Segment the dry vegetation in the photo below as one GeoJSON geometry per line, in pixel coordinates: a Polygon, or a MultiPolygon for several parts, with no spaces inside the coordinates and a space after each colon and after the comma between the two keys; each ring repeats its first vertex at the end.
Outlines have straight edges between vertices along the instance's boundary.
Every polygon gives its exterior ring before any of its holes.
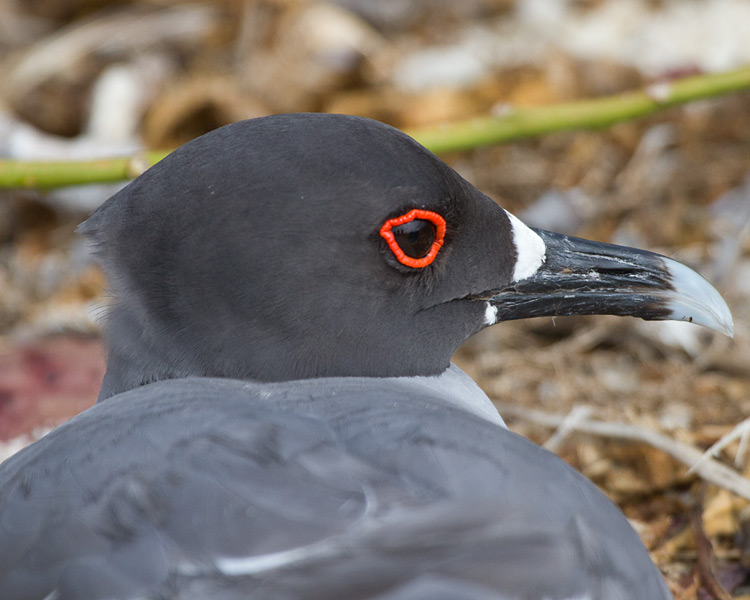
{"type": "MultiPolygon", "coordinates": [[[[24,158],[128,153],[140,147],[172,147],[217,126],[240,119],[284,111],[348,112],[376,118],[404,128],[487,114],[508,104],[531,105],[606,94],[713,66],[698,59],[717,47],[710,39],[677,39],[666,44],[678,57],[659,63],[644,32],[662,27],[667,37],[690,6],[703,6],[703,30],[711,34],[713,18],[732,24],[733,0],[627,2],[641,45],[630,58],[617,35],[615,1],[556,2],[560,27],[569,38],[596,26],[614,47],[584,51],[554,36],[535,2],[500,0],[394,2],[273,0],[211,2],[68,0],[0,0],[0,66],[5,84],[0,92],[0,156],[24,158]]],[[[703,452],[750,415],[750,95],[742,94],[688,106],[603,132],[564,134],[446,157],[469,180],[531,224],[588,237],[658,250],[693,266],[718,286],[736,316],[734,341],[701,330],[612,318],[551,319],[505,324],[482,333],[461,349],[455,359],[498,403],[512,428],[550,446],[604,489],[630,516],[678,599],[750,597],[750,513],[747,498],[716,485],[688,471],[688,466],[652,443],[622,439],[626,431],[658,432],[681,447],[703,452]],[[623,423],[633,428],[597,429],[591,422],[623,423]]],[[[73,229],[112,190],[95,188],[51,193],[0,191],[0,435],[8,451],[19,446],[18,436],[55,424],[93,402],[103,366],[92,307],[101,301],[105,283],[73,229]]],[[[740,477],[750,474],[746,439],[740,436],[719,453],[719,460],[740,477]]],[[[725,30],[723,67],[749,59],[729,43],[743,32],[725,30]]]]}

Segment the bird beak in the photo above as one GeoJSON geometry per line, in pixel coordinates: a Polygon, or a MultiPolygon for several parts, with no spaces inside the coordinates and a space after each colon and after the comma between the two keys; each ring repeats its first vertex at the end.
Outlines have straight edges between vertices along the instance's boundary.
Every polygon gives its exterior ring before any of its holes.
{"type": "Polygon", "coordinates": [[[732,316],[726,303],[716,289],[702,277],[686,266],[662,255],[632,248],[596,242],[533,229],[545,244],[544,260],[536,271],[499,289],[482,294],[482,299],[497,308],[496,321],[546,316],[591,315],[595,314],[639,317],[646,320],[680,320],[699,324],[732,337],[733,331],[732,316]]]}

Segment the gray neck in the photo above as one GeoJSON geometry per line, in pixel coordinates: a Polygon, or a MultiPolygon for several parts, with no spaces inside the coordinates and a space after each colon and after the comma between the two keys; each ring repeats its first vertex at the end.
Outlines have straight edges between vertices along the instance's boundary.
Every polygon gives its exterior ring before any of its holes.
{"type": "Polygon", "coordinates": [[[455,364],[451,363],[449,368],[439,375],[427,377],[398,378],[412,385],[423,388],[428,388],[433,394],[437,391],[440,399],[459,408],[475,415],[487,421],[500,425],[505,428],[507,427],[494,405],[481,388],[455,364]]]}

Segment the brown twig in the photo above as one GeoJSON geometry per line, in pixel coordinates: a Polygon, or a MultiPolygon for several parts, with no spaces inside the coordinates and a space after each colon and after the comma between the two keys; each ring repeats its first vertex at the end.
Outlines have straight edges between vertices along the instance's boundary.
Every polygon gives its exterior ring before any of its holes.
{"type": "Polygon", "coordinates": [[[630,424],[605,422],[585,419],[570,421],[566,415],[558,415],[537,410],[496,403],[501,414],[506,417],[512,416],[550,428],[557,428],[567,421],[567,430],[613,439],[620,439],[640,442],[661,450],[689,467],[694,467],[694,472],[706,481],[728,490],[750,501],[750,481],[729,467],[711,458],[701,460],[704,456],[704,452],[694,446],[674,439],[657,431],[640,427],[630,424]]]}
{"type": "MultiPolygon", "coordinates": [[[[697,502],[691,507],[690,514],[690,520],[696,546],[697,554],[697,558],[696,571],[703,588],[710,596],[713,600],[732,600],[731,596],[724,588],[716,577],[713,566],[713,548],[709,539],[704,530],[702,516],[702,502],[697,502]]],[[[701,492],[700,497],[704,496],[701,492]]]]}

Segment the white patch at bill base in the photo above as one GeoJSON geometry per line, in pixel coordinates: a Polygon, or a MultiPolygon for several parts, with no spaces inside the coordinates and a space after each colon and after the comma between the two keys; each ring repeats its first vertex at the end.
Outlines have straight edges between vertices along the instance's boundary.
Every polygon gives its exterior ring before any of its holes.
{"type": "Polygon", "coordinates": [[[513,231],[513,240],[516,250],[517,258],[513,274],[513,281],[518,281],[526,278],[534,274],[545,261],[546,253],[546,247],[543,239],[511,213],[505,211],[508,217],[513,231]]]}
{"type": "Polygon", "coordinates": [[[485,312],[485,322],[487,326],[494,325],[497,321],[497,307],[488,302],[487,301],[485,312]]]}

